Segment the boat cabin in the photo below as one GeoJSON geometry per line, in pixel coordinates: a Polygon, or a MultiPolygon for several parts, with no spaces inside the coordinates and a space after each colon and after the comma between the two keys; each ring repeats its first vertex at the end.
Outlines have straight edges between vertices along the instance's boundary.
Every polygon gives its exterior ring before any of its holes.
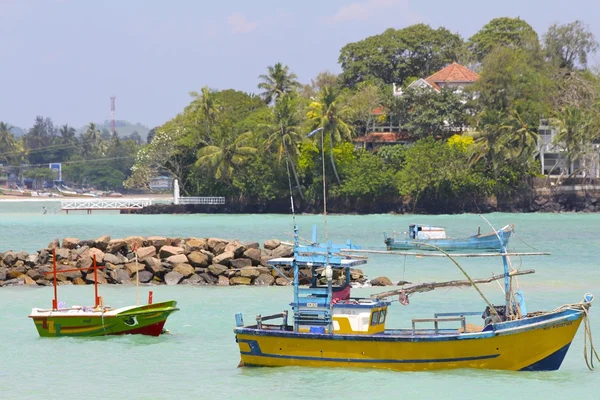
{"type": "Polygon", "coordinates": [[[444,228],[439,227],[435,227],[427,225],[411,224],[409,228],[408,234],[410,239],[447,239],[446,233],[444,228]]]}
{"type": "Polygon", "coordinates": [[[389,302],[375,301],[368,299],[349,299],[335,304],[332,311],[333,327],[333,332],[343,334],[375,334],[384,332],[389,302]]]}

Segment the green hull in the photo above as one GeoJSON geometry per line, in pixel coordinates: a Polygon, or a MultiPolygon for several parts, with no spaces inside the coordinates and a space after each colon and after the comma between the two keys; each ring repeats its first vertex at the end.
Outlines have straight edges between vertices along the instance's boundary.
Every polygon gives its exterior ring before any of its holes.
{"type": "Polygon", "coordinates": [[[169,315],[178,310],[176,300],[141,306],[124,307],[117,309],[110,309],[102,311],[83,308],[59,310],[58,311],[34,309],[29,317],[33,319],[35,325],[41,337],[61,337],[65,336],[82,337],[102,336],[107,335],[138,334],[157,336],[161,334],[165,323],[169,315]]]}

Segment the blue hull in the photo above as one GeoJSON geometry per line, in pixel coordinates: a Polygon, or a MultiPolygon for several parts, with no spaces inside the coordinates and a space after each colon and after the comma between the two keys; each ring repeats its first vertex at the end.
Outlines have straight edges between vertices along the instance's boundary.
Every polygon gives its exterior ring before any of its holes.
{"type": "MultiPolygon", "coordinates": [[[[433,251],[437,250],[432,245],[440,248],[445,251],[468,250],[500,250],[501,246],[500,239],[494,233],[483,235],[476,235],[465,238],[458,238],[454,239],[450,238],[442,239],[399,239],[388,238],[384,241],[388,250],[429,250],[433,251]]],[[[503,241],[502,245],[506,247],[513,231],[508,229],[503,231],[503,241]]]]}

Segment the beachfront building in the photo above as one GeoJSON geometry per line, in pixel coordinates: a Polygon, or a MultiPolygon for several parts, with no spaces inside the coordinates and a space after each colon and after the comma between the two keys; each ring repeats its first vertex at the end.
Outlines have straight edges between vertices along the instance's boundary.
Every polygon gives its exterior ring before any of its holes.
{"type": "Polygon", "coordinates": [[[548,119],[542,119],[538,128],[538,136],[537,149],[541,166],[541,171],[542,175],[558,177],[561,176],[566,177],[571,176],[579,178],[600,178],[600,143],[591,143],[582,155],[576,160],[569,162],[565,144],[557,140],[558,130],[551,123],[548,119]]]}
{"type": "MultiPolygon", "coordinates": [[[[415,140],[408,131],[402,128],[401,122],[396,125],[392,124],[385,116],[385,111],[383,107],[378,107],[372,110],[372,119],[367,123],[365,135],[354,139],[355,148],[361,148],[371,151],[376,151],[383,146],[394,145],[411,145],[415,140]],[[382,123],[385,119],[388,122],[382,123]]],[[[450,88],[460,92],[477,81],[479,79],[479,75],[473,71],[455,62],[438,71],[428,77],[418,79],[412,82],[407,88],[418,89],[430,89],[436,92],[440,92],[444,88],[450,88]]],[[[393,96],[402,96],[404,92],[401,88],[393,84],[393,96]]],[[[456,130],[457,133],[469,130],[469,127],[462,127],[453,129],[449,127],[448,129],[456,130]]]]}
{"type": "MultiPolygon", "coordinates": [[[[473,84],[479,79],[479,75],[473,71],[455,62],[440,70],[428,77],[418,79],[409,84],[407,88],[411,88],[415,89],[422,88],[430,88],[439,93],[443,87],[451,88],[461,92],[467,87],[473,84]]],[[[395,83],[393,86],[393,92],[394,96],[402,96],[403,92],[403,88],[397,87],[395,83]]]]}

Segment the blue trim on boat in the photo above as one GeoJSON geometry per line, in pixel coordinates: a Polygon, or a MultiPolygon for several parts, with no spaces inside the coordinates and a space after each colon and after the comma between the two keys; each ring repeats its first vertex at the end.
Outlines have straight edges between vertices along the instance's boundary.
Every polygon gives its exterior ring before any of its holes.
{"type": "Polygon", "coordinates": [[[235,328],[234,333],[241,334],[259,336],[272,336],[302,339],[317,339],[386,342],[426,342],[464,340],[476,340],[501,335],[510,335],[516,333],[521,333],[533,329],[539,329],[545,327],[536,324],[546,322],[551,326],[567,322],[575,321],[581,317],[582,312],[577,310],[568,309],[558,312],[549,314],[496,324],[493,330],[486,330],[481,332],[469,333],[441,334],[436,335],[432,329],[431,334],[426,334],[412,335],[412,329],[389,329],[381,333],[369,335],[357,334],[322,334],[306,332],[282,331],[278,331],[259,329],[255,327],[247,327],[235,328]]]}
{"type": "Polygon", "coordinates": [[[557,351],[548,356],[543,359],[532,364],[526,367],[521,369],[521,371],[554,371],[559,369],[567,353],[571,343],[569,343],[557,351]]]}
{"type": "Polygon", "coordinates": [[[431,359],[375,359],[337,358],[321,357],[268,354],[262,352],[257,341],[253,340],[240,339],[239,342],[248,343],[250,350],[249,352],[241,351],[241,354],[246,355],[272,358],[301,360],[308,361],[343,362],[356,363],[430,363],[453,362],[471,361],[489,359],[495,358],[500,356],[500,354],[493,354],[481,356],[451,358],[431,359]]]}

